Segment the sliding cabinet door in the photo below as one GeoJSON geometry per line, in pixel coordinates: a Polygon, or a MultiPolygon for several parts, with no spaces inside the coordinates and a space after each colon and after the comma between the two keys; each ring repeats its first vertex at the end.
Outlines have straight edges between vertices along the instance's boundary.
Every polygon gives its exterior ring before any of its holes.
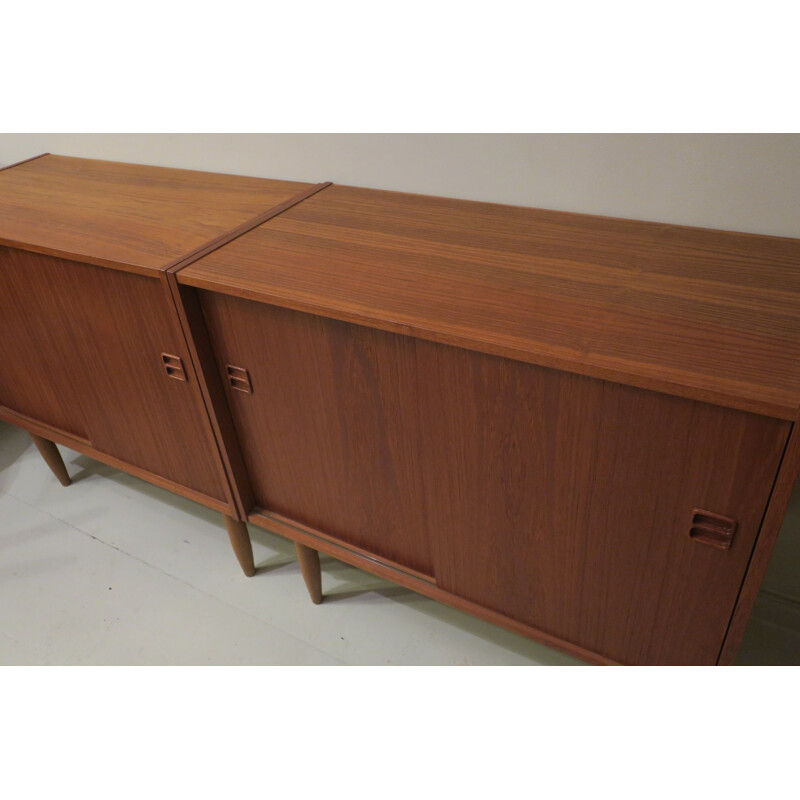
{"type": "Polygon", "coordinates": [[[213,293],[201,292],[201,300],[257,506],[424,575],[432,574],[417,435],[420,431],[415,346],[413,339],[213,293]]]}
{"type": "Polygon", "coordinates": [[[426,342],[417,342],[421,435],[428,529],[434,543],[435,573],[439,587],[612,659],[639,664],[710,664],[716,662],[788,435],[790,423],[426,342]]]}
{"type": "Polygon", "coordinates": [[[162,277],[124,272],[27,252],[5,250],[0,278],[11,291],[0,303],[13,313],[1,322],[2,332],[12,331],[13,343],[2,345],[0,402],[16,411],[81,437],[93,448],[120,461],[227,505],[227,486],[213,434],[174,306],[162,277]],[[25,298],[32,314],[24,314],[25,298]]]}
{"type": "Polygon", "coordinates": [[[54,279],[58,269],[56,260],[44,258],[10,248],[0,246],[0,406],[73,437],[86,439],[86,424],[80,399],[81,390],[74,368],[75,343],[71,335],[72,323],[54,279]]]}

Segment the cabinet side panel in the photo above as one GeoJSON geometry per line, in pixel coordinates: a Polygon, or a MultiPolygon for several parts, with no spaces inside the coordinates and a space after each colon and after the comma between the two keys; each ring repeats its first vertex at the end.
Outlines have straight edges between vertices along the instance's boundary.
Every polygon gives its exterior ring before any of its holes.
{"type": "Polygon", "coordinates": [[[257,505],[268,510],[424,574],[432,575],[419,458],[418,398],[414,340],[405,337],[203,291],[201,301],[257,505]],[[227,367],[234,367],[234,385],[249,392],[231,387],[227,367]]]}
{"type": "Polygon", "coordinates": [[[421,341],[417,343],[421,394],[422,459],[437,580],[441,588],[615,660],[640,664],[713,664],[716,660],[790,427],[785,422],[421,341]],[[688,537],[696,508],[736,518],[739,526],[729,550],[717,549],[688,537]]]}
{"type": "Polygon", "coordinates": [[[780,469],[761,528],[754,552],[748,568],[719,660],[720,665],[732,665],[740,646],[751,614],[789,505],[793,490],[797,488],[798,476],[800,472],[800,427],[796,422],[792,429],[780,469]]]}

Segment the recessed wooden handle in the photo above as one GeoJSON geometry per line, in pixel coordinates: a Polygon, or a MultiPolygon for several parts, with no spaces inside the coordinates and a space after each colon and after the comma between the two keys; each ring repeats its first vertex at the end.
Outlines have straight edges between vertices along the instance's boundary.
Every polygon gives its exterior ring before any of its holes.
{"type": "Polygon", "coordinates": [[[226,366],[226,373],[228,381],[232,388],[243,393],[253,393],[252,383],[248,371],[244,368],[235,366],[230,364],[226,366]]]}
{"type": "Polygon", "coordinates": [[[717,548],[726,550],[730,549],[738,524],[735,519],[700,509],[694,509],[689,535],[694,540],[717,548]]]}
{"type": "Polygon", "coordinates": [[[182,361],[180,357],[172,354],[162,353],[161,358],[165,371],[168,376],[177,380],[183,381],[187,380],[186,375],[182,361]]]}

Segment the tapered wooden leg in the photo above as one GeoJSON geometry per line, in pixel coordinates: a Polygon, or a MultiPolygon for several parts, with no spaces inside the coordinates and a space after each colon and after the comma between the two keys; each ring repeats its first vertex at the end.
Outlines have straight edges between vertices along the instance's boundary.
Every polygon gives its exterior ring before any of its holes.
{"type": "Polygon", "coordinates": [[[296,550],[302,574],[313,603],[319,605],[322,601],[321,572],[319,554],[316,550],[299,543],[295,543],[296,550]]]}
{"type": "Polygon", "coordinates": [[[60,483],[65,487],[71,485],[71,480],[57,446],[51,441],[43,438],[31,433],[31,437],[40,454],[60,483]]]}
{"type": "Polygon", "coordinates": [[[227,531],[235,554],[246,576],[251,578],[255,573],[254,560],[251,541],[247,528],[246,523],[234,519],[227,515],[223,515],[227,531]]]}

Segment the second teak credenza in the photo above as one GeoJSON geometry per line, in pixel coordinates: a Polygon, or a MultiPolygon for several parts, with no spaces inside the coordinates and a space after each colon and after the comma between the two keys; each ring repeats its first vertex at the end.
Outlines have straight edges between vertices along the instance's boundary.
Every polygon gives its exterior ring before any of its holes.
{"type": "Polygon", "coordinates": [[[222,511],[244,571],[254,569],[244,520],[294,539],[312,598],[321,600],[318,550],[593,662],[640,664],[729,664],[735,656],[800,467],[800,241],[318,184],[305,184],[44,156],[0,172],[0,418],[29,430],[58,473],[57,441],[222,511]]]}

